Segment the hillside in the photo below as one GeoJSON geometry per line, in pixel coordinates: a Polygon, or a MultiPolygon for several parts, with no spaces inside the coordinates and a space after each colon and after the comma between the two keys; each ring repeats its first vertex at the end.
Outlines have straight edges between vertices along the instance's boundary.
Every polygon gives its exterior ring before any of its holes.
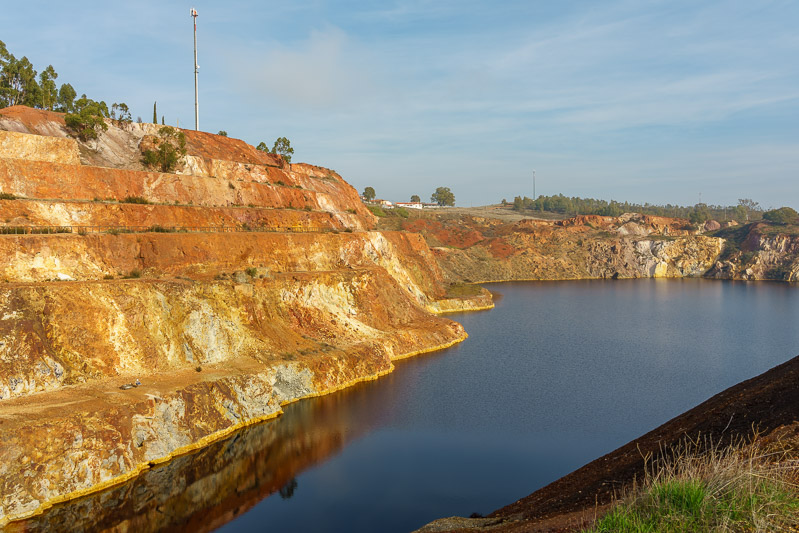
{"type": "Polygon", "coordinates": [[[760,222],[743,225],[731,225],[710,231],[697,230],[686,220],[629,213],[618,217],[591,215],[555,220],[509,218],[502,210],[496,217],[489,209],[454,212],[443,210],[432,213],[413,213],[406,219],[381,220],[379,225],[422,234],[430,245],[447,280],[454,282],[466,281],[475,283],[514,280],[551,280],[612,278],[616,279],[656,277],[703,277],[723,279],[799,281],[799,227],[760,222]]]}
{"type": "Polygon", "coordinates": [[[174,173],[157,172],[141,166],[142,145],[158,133],[156,125],[109,123],[97,141],[79,142],[68,135],[61,114],[19,107],[0,109],[0,242],[0,310],[0,375],[5,376],[0,388],[0,522],[38,512],[50,504],[130,478],[149,466],[230,433],[238,427],[279,415],[283,404],[390,372],[393,360],[453,344],[466,337],[461,325],[434,315],[441,310],[491,306],[489,297],[446,299],[447,284],[423,238],[409,233],[372,231],[375,223],[353,188],[332,170],[305,164],[288,164],[239,140],[186,130],[188,152],[174,173]],[[120,388],[139,379],[141,387],[120,388]]]}

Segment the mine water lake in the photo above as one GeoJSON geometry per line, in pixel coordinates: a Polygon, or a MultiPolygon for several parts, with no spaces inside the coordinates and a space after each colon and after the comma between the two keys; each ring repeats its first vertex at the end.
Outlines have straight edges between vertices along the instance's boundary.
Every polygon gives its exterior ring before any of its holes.
{"type": "Polygon", "coordinates": [[[485,285],[496,294],[496,310],[450,315],[465,326],[470,339],[452,348],[398,362],[392,375],[338,393],[291,404],[279,419],[244,430],[201,451],[147,472],[132,483],[83,503],[82,510],[54,509],[49,525],[94,517],[104,528],[128,519],[158,521],[166,528],[215,529],[222,531],[409,531],[439,517],[487,513],[512,502],[650,430],[730,386],[761,373],[799,354],[799,288],[787,284],[728,282],[690,279],[503,283],[485,285]]]}

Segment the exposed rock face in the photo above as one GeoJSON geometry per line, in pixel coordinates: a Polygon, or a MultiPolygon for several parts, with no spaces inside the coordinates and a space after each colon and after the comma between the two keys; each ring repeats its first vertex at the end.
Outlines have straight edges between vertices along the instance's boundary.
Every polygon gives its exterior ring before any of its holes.
{"type": "Polygon", "coordinates": [[[799,235],[789,227],[772,226],[762,223],[756,223],[744,227],[740,230],[731,233],[725,254],[716,261],[708,276],[723,279],[742,279],[746,280],[769,279],[788,281],[799,281],[799,235]]]}
{"type": "Polygon", "coordinates": [[[186,130],[189,151],[178,175],[142,169],[138,148],[142,138],[157,133],[157,125],[109,123],[109,130],[88,145],[68,138],[61,115],[18,107],[2,110],[0,130],[0,191],[19,197],[0,201],[0,313],[0,522],[37,512],[42,507],[130,477],[181,452],[199,447],[244,425],[278,415],[284,403],[330,391],[389,372],[395,359],[450,345],[466,337],[462,327],[431,312],[490,305],[490,297],[447,299],[444,277],[423,237],[399,232],[373,232],[374,218],[362,205],[355,190],[330,169],[302,164],[291,166],[238,140],[186,130]]]}
{"type": "Polygon", "coordinates": [[[702,276],[735,279],[770,279],[797,280],[799,254],[797,237],[778,233],[764,237],[755,226],[738,252],[731,254],[730,250],[736,247],[735,236],[709,236],[697,234],[685,220],[627,214],[620,217],[580,216],[561,221],[525,220],[514,223],[475,217],[410,219],[405,225],[405,230],[421,232],[432,247],[448,280],[480,282],[511,280],[550,280],[595,278],[698,277],[702,276]]]}

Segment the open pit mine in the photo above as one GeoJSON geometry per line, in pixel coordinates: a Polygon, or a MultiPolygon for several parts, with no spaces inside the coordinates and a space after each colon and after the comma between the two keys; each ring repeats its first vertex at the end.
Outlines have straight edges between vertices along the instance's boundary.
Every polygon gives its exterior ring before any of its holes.
{"type": "Polygon", "coordinates": [[[158,463],[207,444],[243,426],[277,416],[285,403],[330,392],[392,371],[392,360],[453,345],[467,336],[460,324],[435,315],[448,311],[492,307],[488,291],[469,298],[447,298],[447,284],[425,240],[418,233],[375,231],[375,220],[352,188],[333,170],[305,164],[286,164],[281,157],[259,151],[240,140],[186,130],[187,153],[173,172],[164,174],[142,166],[142,149],[158,135],[159,125],[114,122],[95,140],[83,142],[70,137],[61,114],[20,107],[0,109],[0,283],[0,524],[40,512],[53,504],[121,482],[158,463]]]}
{"type": "Polygon", "coordinates": [[[143,152],[157,142],[162,126],[111,121],[97,139],[83,142],[70,136],[61,114],[17,106],[0,110],[0,525],[40,513],[52,505],[129,480],[154,465],[209,444],[242,427],[280,415],[283,404],[323,394],[391,372],[394,360],[449,346],[467,337],[462,325],[437,315],[448,312],[492,308],[491,293],[471,283],[511,280],[665,277],[799,280],[799,235],[792,229],[760,222],[705,231],[683,220],[628,214],[621,217],[580,216],[564,220],[501,220],[487,216],[416,213],[406,219],[378,220],[365,208],[355,190],[330,168],[290,163],[236,139],[183,129],[187,151],[171,172],[160,172],[143,165],[143,152]]]}

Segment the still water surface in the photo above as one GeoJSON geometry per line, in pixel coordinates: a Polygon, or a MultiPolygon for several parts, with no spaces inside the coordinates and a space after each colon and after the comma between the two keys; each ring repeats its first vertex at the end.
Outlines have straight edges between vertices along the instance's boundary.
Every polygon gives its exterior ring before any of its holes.
{"type": "MultiPolygon", "coordinates": [[[[799,355],[799,295],[793,286],[771,283],[735,283],[701,280],[633,280],[489,284],[500,295],[494,311],[452,316],[464,324],[471,338],[452,349],[402,362],[393,374],[345,395],[336,402],[350,413],[345,431],[357,435],[338,455],[298,475],[292,498],[270,497],[224,527],[222,531],[255,531],[267,524],[276,530],[339,531],[407,531],[442,516],[489,512],[519,498],[648,431],[728,387],[799,355]]],[[[290,408],[283,417],[294,416],[290,408]]]]}
{"type": "Polygon", "coordinates": [[[232,438],[148,472],[130,484],[58,509],[36,520],[41,529],[94,517],[95,526],[109,527],[124,519],[140,530],[166,528],[205,530],[221,526],[219,531],[409,531],[439,517],[489,512],[521,497],[650,430],[731,385],[754,376],[799,354],[799,293],[795,286],[773,283],[739,283],[699,280],[627,280],[507,283],[487,286],[499,294],[494,311],[453,315],[471,334],[467,341],[450,349],[399,362],[393,374],[336,394],[291,404],[280,419],[242,431],[232,438]]]}

